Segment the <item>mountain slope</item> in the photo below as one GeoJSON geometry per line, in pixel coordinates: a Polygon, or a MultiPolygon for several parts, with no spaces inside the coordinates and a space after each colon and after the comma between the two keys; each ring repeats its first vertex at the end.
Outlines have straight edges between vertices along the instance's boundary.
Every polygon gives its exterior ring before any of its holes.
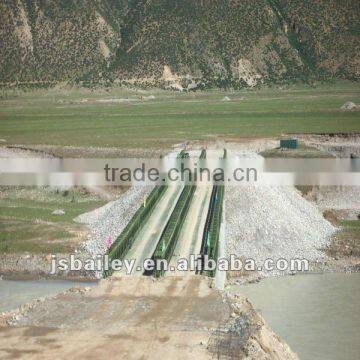
{"type": "Polygon", "coordinates": [[[184,86],[201,82],[210,86],[252,86],[258,83],[275,83],[339,77],[359,80],[360,68],[359,59],[360,5],[357,0],[333,0],[305,2],[298,0],[289,1],[283,0],[153,0],[80,0],[73,2],[62,0],[0,0],[0,69],[0,82],[21,82],[82,81],[86,83],[126,82],[164,86],[175,83],[184,86]]]}

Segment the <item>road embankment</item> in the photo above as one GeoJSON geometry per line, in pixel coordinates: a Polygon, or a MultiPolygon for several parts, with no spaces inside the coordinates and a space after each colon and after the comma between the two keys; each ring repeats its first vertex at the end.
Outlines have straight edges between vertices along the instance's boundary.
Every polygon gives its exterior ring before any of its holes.
{"type": "Polygon", "coordinates": [[[175,359],[182,358],[210,359],[219,354],[223,356],[233,355],[250,359],[268,358],[273,359],[298,359],[287,344],[274,333],[246,299],[213,289],[208,278],[197,276],[187,277],[165,277],[158,280],[147,277],[111,277],[90,288],[74,288],[56,296],[35,301],[9,313],[3,313],[0,317],[0,331],[7,336],[0,337],[0,354],[8,354],[15,350],[21,356],[41,353],[44,358],[65,357],[69,358],[111,356],[115,352],[128,355],[132,358],[158,358],[159,350],[175,359]]]}

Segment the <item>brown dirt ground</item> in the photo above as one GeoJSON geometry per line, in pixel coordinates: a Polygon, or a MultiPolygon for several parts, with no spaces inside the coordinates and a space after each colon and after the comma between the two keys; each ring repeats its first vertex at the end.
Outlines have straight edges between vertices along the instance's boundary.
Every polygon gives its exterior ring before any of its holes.
{"type": "Polygon", "coordinates": [[[247,311],[247,318],[252,311],[251,319],[255,321],[251,335],[248,331],[244,341],[251,349],[248,359],[296,359],[296,355],[267,327],[248,302],[244,302],[245,308],[234,313],[239,306],[235,310],[221,293],[209,287],[209,279],[198,276],[188,277],[167,277],[157,280],[147,277],[124,277],[102,280],[99,285],[88,291],[76,289],[22,308],[14,313],[3,314],[0,318],[0,357],[6,359],[52,359],[57,358],[78,359],[119,358],[134,359],[156,359],[165,357],[172,359],[209,359],[217,356],[208,346],[212,333],[235,317],[245,316],[241,311],[247,311]]]}

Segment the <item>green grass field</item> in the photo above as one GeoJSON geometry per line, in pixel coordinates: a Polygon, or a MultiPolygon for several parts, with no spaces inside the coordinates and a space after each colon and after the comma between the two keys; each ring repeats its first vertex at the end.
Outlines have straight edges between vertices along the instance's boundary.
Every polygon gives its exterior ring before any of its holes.
{"type": "Polygon", "coordinates": [[[90,194],[81,189],[73,189],[64,191],[60,191],[52,188],[26,188],[6,187],[0,189],[0,254],[5,253],[20,253],[24,252],[37,253],[42,253],[71,252],[77,247],[78,243],[84,240],[85,230],[85,226],[75,223],[73,220],[77,215],[94,209],[105,204],[105,202],[90,194]],[[66,213],[62,215],[55,215],[51,212],[56,209],[63,209],[66,213]]]}
{"type": "Polygon", "coordinates": [[[333,257],[338,256],[345,257],[349,256],[353,256],[360,257],[360,220],[342,221],[340,220],[336,222],[336,225],[340,227],[340,230],[333,235],[331,244],[327,247],[326,252],[328,255],[333,257]]]}
{"type": "Polygon", "coordinates": [[[25,93],[7,92],[0,102],[0,137],[2,145],[17,144],[32,145],[36,144],[136,148],[163,148],[187,140],[212,140],[216,138],[259,137],[278,136],[285,133],[313,133],[360,132],[360,111],[341,111],[340,107],[347,101],[360,102],[360,87],[357,83],[339,82],[331,85],[297,86],[281,89],[247,90],[234,92],[212,91],[184,94],[157,90],[144,92],[118,89],[88,91],[79,89],[39,90],[25,93]],[[100,102],[97,100],[127,97],[133,101],[123,103],[100,102]],[[151,100],[141,100],[140,96],[148,96],[152,94],[156,97],[151,100]],[[221,101],[225,95],[230,97],[231,101],[221,101]],[[89,98],[88,102],[80,101],[89,98]]]}

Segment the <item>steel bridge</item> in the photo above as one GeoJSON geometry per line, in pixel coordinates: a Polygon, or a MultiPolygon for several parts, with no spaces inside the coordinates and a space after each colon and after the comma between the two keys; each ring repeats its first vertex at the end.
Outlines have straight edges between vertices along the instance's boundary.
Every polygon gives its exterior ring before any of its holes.
{"type": "MultiPolygon", "coordinates": [[[[165,259],[168,265],[174,255],[174,251],[177,246],[178,241],[190,208],[196,201],[193,196],[198,186],[191,184],[172,190],[175,194],[170,197],[170,186],[165,185],[161,186],[155,186],[145,202],[141,205],[125,228],[112,245],[108,251],[109,261],[116,259],[124,259],[131,254],[136,253],[135,248],[140,247],[139,243],[143,239],[139,239],[139,235],[143,233],[148,221],[157,224],[154,232],[158,231],[159,235],[154,234],[147,239],[148,245],[141,244],[143,248],[147,249],[147,256],[150,255],[154,262],[165,259]],[[152,217],[157,216],[156,210],[160,202],[165,202],[166,195],[173,203],[169,213],[159,233],[159,219],[152,219],[152,217]]],[[[219,236],[221,222],[222,206],[224,194],[224,185],[220,185],[214,184],[212,189],[207,211],[206,221],[203,225],[203,233],[201,241],[201,246],[199,250],[197,273],[204,273],[203,266],[205,255],[212,259],[217,260],[219,236]]],[[[154,271],[149,271],[142,273],[145,275],[152,275],[158,277],[165,274],[165,268],[158,268],[154,271]]],[[[189,158],[189,154],[183,150],[176,156],[180,161],[189,158]]],[[[199,159],[206,160],[206,150],[202,148],[199,159]]],[[[104,271],[104,277],[110,276],[113,270],[104,271]]],[[[210,276],[215,276],[215,271],[211,271],[206,274],[210,276]]],[[[226,151],[224,148],[223,158],[226,158],[226,151]]]]}

